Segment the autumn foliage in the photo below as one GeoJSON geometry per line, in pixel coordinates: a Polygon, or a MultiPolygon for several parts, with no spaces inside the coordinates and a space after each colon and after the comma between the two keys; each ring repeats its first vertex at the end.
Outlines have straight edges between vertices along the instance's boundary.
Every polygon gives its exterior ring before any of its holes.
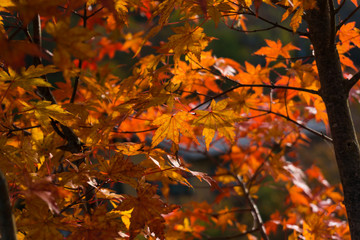
{"type": "MultiPolygon", "coordinates": [[[[240,62],[214,55],[208,46],[211,41],[222,41],[206,34],[205,26],[208,21],[242,34],[279,28],[302,38],[307,37],[307,29],[302,25],[304,12],[316,8],[316,1],[206,0],[167,0],[161,1],[139,0],[75,0],[33,1],[0,0],[0,53],[0,169],[7,179],[18,239],[209,239],[267,239],[272,236],[281,236],[290,239],[350,239],[341,185],[330,185],[316,163],[304,170],[297,156],[296,148],[310,144],[309,133],[331,144],[331,137],[309,127],[308,122],[314,121],[328,125],[328,115],[319,92],[320,86],[314,55],[304,56],[295,43],[264,39],[264,45],[252,54],[265,57],[263,63],[240,62]],[[172,204],[170,190],[175,185],[183,185],[197,193],[197,185],[204,182],[213,195],[208,202],[196,202],[189,199],[180,205],[172,204]],[[258,207],[257,201],[268,201],[258,197],[264,186],[283,193],[283,209],[273,209],[272,215],[264,217],[258,207]],[[196,170],[183,157],[185,153],[203,155],[212,170],[208,172],[196,170]],[[263,17],[261,10],[266,5],[279,12],[279,22],[263,17]],[[266,29],[248,29],[247,23],[255,19],[267,23],[266,29]],[[134,65],[117,63],[118,53],[129,56],[134,65]],[[129,191],[115,191],[120,185],[129,191]],[[158,37],[164,31],[166,36],[158,37]]],[[[360,30],[347,17],[336,28],[337,47],[346,79],[358,69],[348,54],[352,49],[360,47],[360,30]]],[[[350,93],[351,101],[359,101],[359,86],[355,85],[350,93]]],[[[352,1],[358,10],[357,1],[352,1]]]]}

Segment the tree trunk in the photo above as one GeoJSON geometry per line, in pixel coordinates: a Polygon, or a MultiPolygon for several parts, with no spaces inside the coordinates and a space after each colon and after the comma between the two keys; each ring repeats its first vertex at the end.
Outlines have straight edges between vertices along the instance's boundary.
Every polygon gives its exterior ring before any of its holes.
{"type": "Polygon", "coordinates": [[[314,47],[315,57],[321,85],[320,93],[326,106],[333,143],[338,167],[344,192],[344,203],[346,207],[352,239],[360,239],[360,154],[359,147],[348,103],[349,89],[349,81],[343,78],[340,61],[335,42],[335,24],[334,17],[331,17],[332,13],[331,6],[327,0],[318,0],[318,7],[317,9],[306,12],[305,19],[307,21],[310,33],[310,39],[314,47]]]}
{"type": "Polygon", "coordinates": [[[10,205],[10,200],[8,192],[8,185],[6,180],[5,177],[1,171],[0,172],[0,239],[5,240],[15,240],[17,239],[15,222],[13,217],[11,203],[10,205]]]}

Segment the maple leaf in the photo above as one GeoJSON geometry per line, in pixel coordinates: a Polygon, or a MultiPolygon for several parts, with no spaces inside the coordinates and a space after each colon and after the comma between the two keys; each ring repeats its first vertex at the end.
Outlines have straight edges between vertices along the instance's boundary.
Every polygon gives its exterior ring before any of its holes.
{"type": "Polygon", "coordinates": [[[350,22],[348,23],[343,25],[340,29],[338,35],[339,33],[339,40],[341,41],[341,45],[345,45],[346,46],[342,46],[342,51],[344,54],[345,50],[344,52],[345,48],[347,51],[350,50],[350,43],[352,43],[359,48],[360,46],[360,41],[359,37],[360,33],[359,29],[355,27],[356,22],[350,22]]]}
{"type": "Polygon", "coordinates": [[[193,53],[199,61],[201,57],[201,51],[204,50],[211,38],[207,37],[203,31],[202,27],[197,27],[193,28],[187,23],[182,27],[172,28],[175,34],[169,37],[169,42],[162,47],[162,49],[166,49],[169,52],[174,52],[174,63],[178,63],[182,54],[193,53]]]}
{"type": "Polygon", "coordinates": [[[117,23],[118,24],[120,25],[125,23],[126,25],[127,23],[128,4],[132,1],[122,0],[97,0],[91,2],[100,2],[105,8],[111,12],[117,23]]]}
{"type": "Polygon", "coordinates": [[[177,184],[179,183],[188,187],[192,187],[188,180],[182,174],[186,169],[179,168],[169,163],[171,156],[167,155],[166,156],[166,152],[158,148],[150,149],[146,160],[141,162],[140,165],[146,168],[144,175],[147,181],[161,181],[163,186],[161,190],[164,196],[167,197],[169,193],[169,184],[177,184]]]}
{"type": "Polygon", "coordinates": [[[53,104],[49,101],[40,101],[33,104],[24,102],[25,101],[21,101],[21,103],[25,106],[23,110],[24,111],[35,115],[36,118],[42,123],[46,125],[50,122],[51,118],[65,125],[66,125],[68,121],[72,120],[74,117],[72,114],[65,110],[59,105],[57,104],[53,104]]]}
{"type": "Polygon", "coordinates": [[[42,65],[35,66],[33,65],[26,69],[21,69],[21,73],[15,72],[12,68],[8,68],[8,72],[3,71],[5,70],[0,69],[0,81],[5,82],[3,83],[11,84],[11,87],[20,87],[26,90],[32,90],[35,86],[46,87],[52,87],[52,85],[41,76],[51,73],[59,72],[53,65],[44,66],[42,65]]]}
{"type": "Polygon", "coordinates": [[[108,39],[104,37],[102,38],[101,38],[98,44],[100,47],[98,58],[101,59],[105,56],[106,53],[109,57],[109,58],[113,58],[115,55],[116,51],[122,49],[123,45],[120,43],[113,43],[108,39]]]}
{"type": "Polygon", "coordinates": [[[42,240],[51,239],[62,239],[63,237],[59,230],[69,230],[68,226],[62,222],[60,218],[55,217],[49,209],[47,205],[41,200],[37,198],[30,198],[25,201],[26,210],[16,213],[17,217],[17,224],[18,230],[26,234],[26,238],[34,238],[42,240]]]}
{"type": "Polygon", "coordinates": [[[173,205],[169,206],[162,201],[156,193],[156,187],[144,182],[145,181],[140,181],[138,186],[136,189],[137,193],[137,197],[127,196],[116,209],[121,211],[128,210],[132,209],[129,228],[130,230],[130,239],[134,239],[146,225],[149,227],[151,233],[154,233],[156,237],[160,239],[164,239],[164,227],[165,221],[162,214],[167,214],[174,210],[177,206],[173,205]]]}
{"type": "Polygon", "coordinates": [[[301,50],[290,43],[286,45],[283,48],[281,41],[277,39],[277,42],[270,40],[266,39],[266,44],[267,42],[268,47],[262,47],[257,51],[253,54],[267,56],[266,61],[267,65],[271,62],[276,60],[279,55],[285,58],[290,58],[290,56],[289,51],[294,50],[301,50]]]}
{"type": "Polygon", "coordinates": [[[117,150],[121,153],[128,156],[137,155],[142,154],[143,152],[144,144],[138,143],[126,142],[128,143],[120,143],[116,145],[117,150]]]}
{"type": "Polygon", "coordinates": [[[224,136],[231,141],[233,141],[235,136],[235,129],[233,126],[234,121],[238,119],[234,111],[229,109],[227,111],[226,108],[228,101],[227,99],[217,102],[213,99],[210,106],[211,107],[211,111],[197,110],[195,112],[198,117],[195,119],[193,124],[196,126],[201,125],[204,127],[203,131],[203,135],[205,138],[205,144],[207,149],[209,149],[210,144],[217,130],[221,136],[224,136]]]}
{"type": "Polygon", "coordinates": [[[227,225],[232,225],[235,220],[235,215],[234,211],[229,210],[228,207],[225,207],[225,209],[219,211],[215,218],[214,216],[213,219],[216,223],[219,227],[220,226],[222,231],[224,232],[227,225]]]}
{"type": "MultiPolygon", "coordinates": [[[[302,21],[302,17],[304,13],[304,11],[303,7],[298,7],[300,8],[296,11],[291,20],[290,24],[291,28],[292,26],[293,32],[297,32],[296,31],[299,27],[302,21]]],[[[297,50],[299,50],[298,48],[297,50]]]]}
{"type": "MultiPolygon", "coordinates": [[[[201,172],[195,171],[193,171],[185,167],[181,163],[179,158],[171,155],[167,155],[168,158],[172,166],[177,169],[188,172],[199,179],[200,181],[204,180],[211,186],[215,189],[219,189],[219,188],[216,182],[210,177],[206,174],[201,172]]],[[[189,184],[188,184],[188,185],[192,186],[189,184]]]]}
{"type": "Polygon", "coordinates": [[[142,174],[143,174],[144,170],[141,166],[133,164],[130,159],[127,158],[120,154],[117,154],[112,158],[108,160],[98,157],[99,165],[98,167],[100,172],[103,176],[98,177],[105,180],[110,179],[113,181],[126,183],[136,188],[137,179],[141,178],[142,174]]]}
{"type": "Polygon", "coordinates": [[[194,134],[191,126],[188,122],[193,119],[193,115],[184,111],[182,111],[175,114],[164,114],[155,119],[152,123],[152,125],[159,126],[154,135],[152,139],[152,143],[151,144],[153,147],[158,145],[161,141],[167,138],[171,140],[176,144],[179,144],[180,140],[180,133],[186,136],[193,138],[197,142],[198,142],[194,134]]]}
{"type": "Polygon", "coordinates": [[[54,185],[50,176],[42,179],[35,179],[30,176],[29,173],[24,173],[24,177],[23,194],[30,198],[36,196],[43,200],[47,204],[49,208],[52,212],[59,213],[59,208],[57,202],[56,203],[57,198],[63,197],[67,194],[71,194],[54,185]]]}
{"type": "Polygon", "coordinates": [[[154,9],[154,11],[152,17],[153,18],[159,15],[160,15],[159,22],[160,27],[161,27],[166,23],[167,23],[171,13],[174,9],[177,0],[166,0],[162,2],[154,9]]]}
{"type": "Polygon", "coordinates": [[[76,224],[74,228],[71,229],[71,235],[65,238],[71,240],[85,239],[89,240],[104,239],[124,239],[122,238],[127,236],[124,234],[120,234],[127,230],[125,225],[123,222],[124,217],[128,214],[124,211],[120,211],[114,210],[108,211],[106,204],[103,204],[96,208],[96,209],[91,215],[87,214],[72,214],[72,217],[69,216],[67,220],[74,223],[74,218],[83,223],[80,225],[76,224]]]}

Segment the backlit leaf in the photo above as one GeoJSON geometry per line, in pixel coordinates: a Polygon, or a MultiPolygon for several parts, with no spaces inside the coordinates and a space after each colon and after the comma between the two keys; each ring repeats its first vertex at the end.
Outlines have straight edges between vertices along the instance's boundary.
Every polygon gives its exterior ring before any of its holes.
{"type": "Polygon", "coordinates": [[[234,121],[237,119],[235,112],[232,110],[225,110],[226,106],[227,106],[228,102],[227,100],[223,100],[218,102],[212,100],[211,105],[211,110],[209,111],[200,110],[196,110],[197,119],[194,121],[194,125],[201,125],[204,127],[203,131],[203,135],[205,138],[205,143],[208,150],[210,145],[210,144],[214,136],[216,131],[221,135],[225,137],[231,141],[233,141],[235,136],[235,129],[233,126],[234,121]]]}
{"type": "Polygon", "coordinates": [[[160,142],[166,138],[170,139],[176,144],[178,144],[180,140],[180,133],[186,136],[194,138],[195,141],[197,141],[191,126],[188,122],[192,120],[193,116],[187,112],[182,111],[175,114],[164,114],[157,118],[152,122],[152,125],[159,126],[154,135],[152,141],[152,145],[153,147],[157,146],[160,142]]]}

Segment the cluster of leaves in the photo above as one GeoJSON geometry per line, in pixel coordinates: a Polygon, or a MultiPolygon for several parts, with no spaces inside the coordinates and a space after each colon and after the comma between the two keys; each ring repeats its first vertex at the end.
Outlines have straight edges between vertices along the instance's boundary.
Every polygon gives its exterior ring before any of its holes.
{"type": "MultiPolygon", "coordinates": [[[[245,16],[256,17],[275,27],[307,36],[298,31],[304,10],[315,8],[315,1],[280,1],[176,0],[154,1],[115,0],[21,1],[1,0],[0,46],[4,49],[0,53],[0,104],[0,169],[7,175],[19,239],[132,239],[142,236],[148,239],[216,239],[210,236],[214,230],[231,234],[226,239],[247,236],[249,240],[260,236],[265,239],[278,231],[287,233],[290,239],[345,239],[349,237],[340,187],[330,185],[316,165],[304,171],[296,160],[295,146],[310,142],[303,129],[331,142],[331,138],[308,127],[307,122],[314,120],[328,124],[324,105],[318,91],[320,87],[317,70],[313,56],[291,60],[290,53],[300,50],[295,45],[270,40],[254,54],[266,56],[266,65],[241,64],[226,58],[218,58],[205,48],[214,39],[206,35],[202,27],[206,21],[223,22],[231,29],[246,32],[245,16]],[[179,206],[167,203],[170,186],[179,184],[191,187],[191,176],[206,182],[217,194],[214,202],[192,202],[179,206]],[[258,192],[265,185],[277,186],[286,193],[286,211],[274,213],[264,222],[255,203],[258,192]],[[113,59],[117,52],[132,54],[136,60],[129,77],[120,78],[105,60],[113,59]],[[203,154],[215,168],[213,173],[194,172],[180,155],[185,151],[203,154]],[[259,6],[263,3],[284,8],[283,20],[291,16],[290,29],[262,18],[259,13],[259,6]],[[140,15],[148,20],[146,33],[131,28],[131,17],[140,15]],[[171,25],[173,33],[165,42],[151,43],[156,34],[171,25]],[[134,194],[123,194],[114,191],[113,186],[119,183],[129,186],[134,194]],[[253,216],[252,224],[240,221],[244,215],[253,216]],[[237,199],[243,199],[244,208],[232,203],[237,199]],[[145,56],[142,49],[150,47],[154,50],[145,56]],[[173,12],[179,20],[170,22],[173,12]]],[[[354,23],[343,22],[339,27],[337,44],[344,70],[357,69],[348,56],[351,49],[360,46],[359,32],[354,23]]],[[[354,99],[359,100],[357,85],[352,93],[354,99]]]]}

